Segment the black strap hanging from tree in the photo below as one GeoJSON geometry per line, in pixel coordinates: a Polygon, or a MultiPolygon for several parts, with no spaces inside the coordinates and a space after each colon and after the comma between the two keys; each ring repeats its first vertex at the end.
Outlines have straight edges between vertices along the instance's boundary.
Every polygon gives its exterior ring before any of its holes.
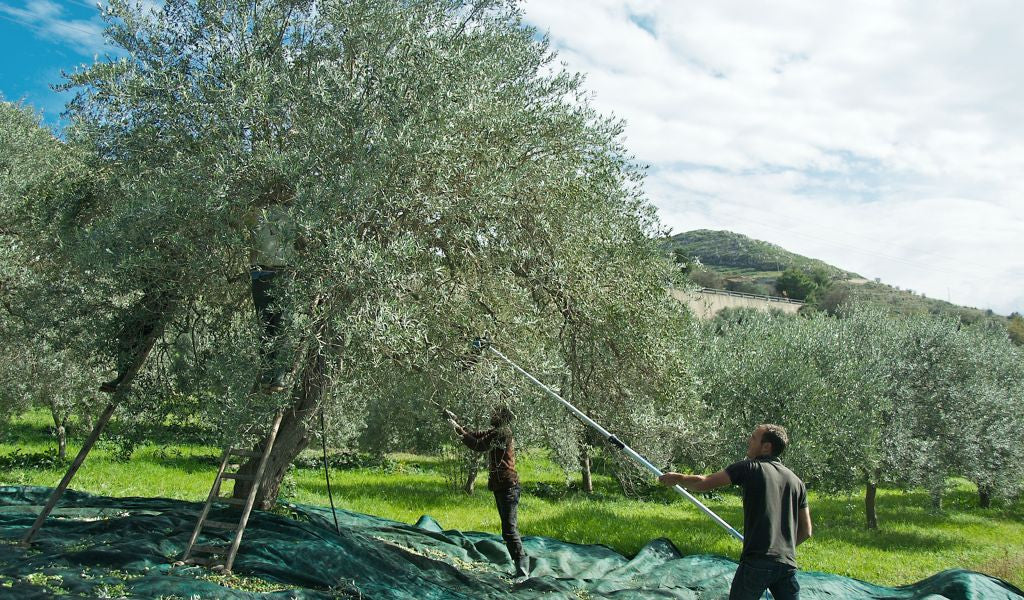
{"type": "Polygon", "coordinates": [[[337,517],[330,480],[326,444],[326,433],[324,413],[323,407],[321,407],[320,417],[321,431],[321,437],[323,453],[323,461],[325,473],[326,484],[336,530],[340,535],[340,528],[337,517]]]}

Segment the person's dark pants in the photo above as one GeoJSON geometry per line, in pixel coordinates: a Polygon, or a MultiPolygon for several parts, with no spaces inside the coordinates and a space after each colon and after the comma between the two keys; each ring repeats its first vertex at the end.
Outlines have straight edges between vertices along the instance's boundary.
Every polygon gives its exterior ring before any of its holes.
{"type": "Polygon", "coordinates": [[[517,512],[521,490],[519,485],[503,490],[493,490],[501,523],[502,537],[508,549],[511,558],[514,563],[525,555],[517,522],[517,512]]]}
{"type": "Polygon", "coordinates": [[[795,600],[799,598],[799,592],[800,588],[796,578],[796,567],[766,559],[747,559],[740,563],[734,576],[730,590],[729,600],[759,600],[767,588],[776,600],[795,600]]]}
{"type": "Polygon", "coordinates": [[[251,289],[254,306],[262,327],[261,335],[262,349],[261,356],[262,368],[263,372],[273,372],[280,369],[277,363],[278,345],[277,339],[283,329],[283,313],[274,302],[279,300],[279,284],[281,276],[281,269],[273,267],[257,266],[251,270],[251,289]]]}

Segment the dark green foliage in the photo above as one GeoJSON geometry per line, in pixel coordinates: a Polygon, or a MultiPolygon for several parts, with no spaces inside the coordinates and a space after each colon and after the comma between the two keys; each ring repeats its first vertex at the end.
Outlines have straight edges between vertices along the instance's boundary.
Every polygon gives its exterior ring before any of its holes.
{"type": "Polygon", "coordinates": [[[742,293],[758,295],[773,295],[774,289],[770,285],[743,279],[729,279],[725,281],[725,289],[742,293]]]}
{"type": "Polygon", "coordinates": [[[784,296],[792,299],[805,301],[813,297],[819,288],[819,284],[803,270],[795,268],[789,268],[782,273],[775,283],[775,290],[784,296]]]}
{"type": "Polygon", "coordinates": [[[1024,345],[1024,318],[1019,314],[1015,313],[1010,316],[1007,328],[1009,332],[1010,339],[1017,345],[1024,345]]]}
{"type": "Polygon", "coordinates": [[[701,269],[691,271],[687,277],[694,283],[702,287],[717,289],[722,289],[726,284],[725,278],[720,274],[711,270],[701,269]]]}

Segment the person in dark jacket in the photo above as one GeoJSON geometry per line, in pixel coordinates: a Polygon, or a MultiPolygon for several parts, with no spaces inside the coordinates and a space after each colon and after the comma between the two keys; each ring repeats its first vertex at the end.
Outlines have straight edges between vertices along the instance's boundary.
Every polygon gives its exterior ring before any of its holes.
{"type": "Polygon", "coordinates": [[[484,431],[474,432],[464,428],[448,413],[449,421],[465,445],[475,451],[488,453],[488,489],[493,492],[501,522],[502,537],[507,547],[515,569],[514,576],[518,578],[526,578],[529,569],[528,558],[524,550],[517,524],[517,512],[521,490],[518,474],[515,468],[515,445],[510,426],[515,417],[511,409],[503,405],[498,405],[492,412],[490,422],[491,428],[484,431]]]}
{"type": "Polygon", "coordinates": [[[744,537],[741,559],[730,588],[729,600],[758,600],[767,588],[776,600],[798,600],[800,588],[796,576],[796,547],[813,534],[805,484],[778,459],[789,443],[785,429],[779,425],[765,424],[756,427],[748,440],[746,458],[708,476],[666,473],[658,479],[665,486],[679,485],[694,491],[706,491],[732,484],[743,487],[744,537]]]}

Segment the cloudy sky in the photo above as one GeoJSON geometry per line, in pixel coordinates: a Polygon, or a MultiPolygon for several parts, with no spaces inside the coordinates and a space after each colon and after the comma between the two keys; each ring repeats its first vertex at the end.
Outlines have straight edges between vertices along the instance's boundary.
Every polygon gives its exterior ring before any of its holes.
{"type": "MultiPolygon", "coordinates": [[[[1024,3],[1017,0],[808,2],[684,2],[676,0],[528,0],[524,5],[528,21],[547,34],[568,68],[585,73],[597,107],[627,120],[627,143],[640,161],[651,166],[647,192],[673,232],[705,228],[736,231],[925,295],[1000,312],[1024,311],[1024,81],[1024,3]]],[[[0,64],[0,90],[7,99],[23,99],[41,108],[52,122],[63,101],[45,85],[58,80],[61,72],[103,51],[96,12],[86,0],[0,0],[0,50],[23,59],[0,64]]]]}

